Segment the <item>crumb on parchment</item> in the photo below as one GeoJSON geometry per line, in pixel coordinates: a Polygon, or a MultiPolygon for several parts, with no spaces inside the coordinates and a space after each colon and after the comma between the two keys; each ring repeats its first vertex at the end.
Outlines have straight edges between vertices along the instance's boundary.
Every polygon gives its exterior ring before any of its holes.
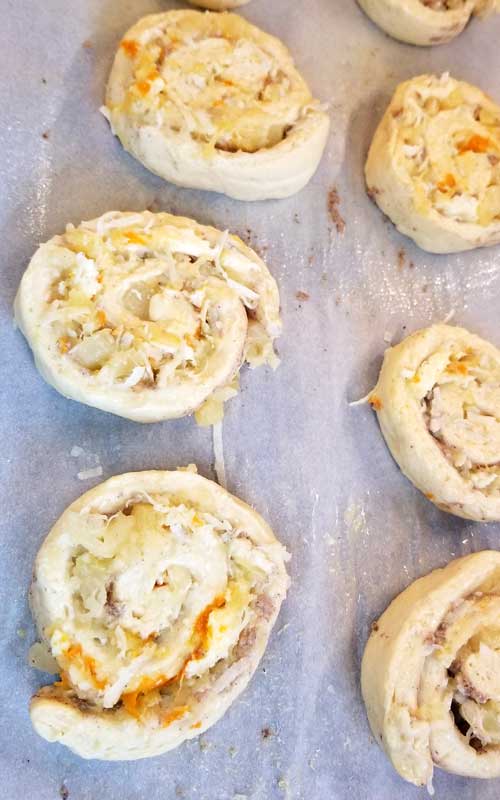
{"type": "Polygon", "coordinates": [[[328,211],[338,233],[343,234],[346,226],[344,220],[339,212],[340,198],[336,187],[332,187],[328,194],[328,211]]]}
{"type": "Polygon", "coordinates": [[[305,301],[310,299],[310,294],[304,291],[300,290],[296,292],[295,296],[297,300],[305,301]]]}

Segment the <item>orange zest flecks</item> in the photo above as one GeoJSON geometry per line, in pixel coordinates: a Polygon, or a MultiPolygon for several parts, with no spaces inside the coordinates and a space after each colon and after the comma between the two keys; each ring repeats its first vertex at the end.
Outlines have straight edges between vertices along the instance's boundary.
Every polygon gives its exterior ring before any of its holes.
{"type": "Polygon", "coordinates": [[[66,658],[70,661],[79,661],[83,669],[87,674],[96,688],[100,690],[104,689],[107,685],[107,681],[99,678],[97,674],[97,665],[95,659],[83,653],[81,645],[77,644],[72,644],[65,652],[66,658]]]}
{"type": "Polygon", "coordinates": [[[70,338],[66,336],[61,336],[57,341],[58,349],[61,354],[66,354],[71,348],[72,344],[70,338]]]}
{"type": "Polygon", "coordinates": [[[446,368],[446,372],[450,374],[466,376],[468,373],[468,368],[463,362],[451,360],[446,368]]]}
{"type": "Polygon", "coordinates": [[[451,173],[448,173],[442,180],[438,182],[437,187],[441,192],[445,192],[450,189],[454,188],[456,185],[456,181],[454,177],[451,173]]]}
{"type": "Polygon", "coordinates": [[[144,96],[148,94],[150,90],[151,86],[150,82],[146,80],[142,80],[135,83],[135,86],[140,95],[144,96]]]}
{"type": "Polygon", "coordinates": [[[140,718],[140,710],[138,706],[139,697],[155,689],[158,689],[170,682],[163,674],[155,677],[144,677],[134,691],[124,693],[121,697],[123,705],[129,714],[137,718],[140,718]]]}
{"type": "Polygon", "coordinates": [[[129,57],[132,58],[136,56],[139,50],[139,46],[137,42],[133,40],[123,40],[120,45],[120,46],[129,57]]]}
{"type": "Polygon", "coordinates": [[[128,242],[138,244],[146,244],[146,239],[142,236],[134,231],[124,231],[123,235],[125,236],[128,242]]]}
{"type": "Polygon", "coordinates": [[[209,620],[210,614],[216,609],[223,607],[226,603],[224,596],[217,596],[214,601],[205,608],[198,616],[194,624],[193,636],[198,638],[199,643],[196,648],[192,656],[193,660],[198,660],[204,656],[208,647],[211,632],[209,620]]]}
{"type": "Polygon", "coordinates": [[[368,401],[372,407],[373,408],[377,411],[381,409],[382,407],[382,401],[375,395],[371,395],[368,400],[368,401]]]}
{"type": "Polygon", "coordinates": [[[416,384],[420,383],[421,378],[420,377],[416,372],[411,379],[411,382],[416,384]]]}
{"type": "Polygon", "coordinates": [[[162,723],[163,727],[166,727],[176,720],[180,719],[190,710],[188,705],[182,705],[184,706],[179,706],[166,713],[162,719],[162,723]]]}
{"type": "Polygon", "coordinates": [[[425,497],[431,501],[433,501],[435,499],[433,494],[431,493],[425,493],[425,497]]]}
{"type": "Polygon", "coordinates": [[[460,153],[470,152],[481,153],[485,153],[494,146],[490,139],[476,134],[470,137],[467,141],[458,144],[458,149],[460,153]]]}
{"type": "Polygon", "coordinates": [[[70,688],[71,684],[68,674],[63,669],[60,674],[60,679],[54,682],[52,686],[66,690],[70,688]]]}
{"type": "Polygon", "coordinates": [[[96,313],[96,317],[97,323],[101,329],[102,328],[106,326],[106,324],[107,320],[105,312],[103,310],[99,309],[96,313]]]}
{"type": "Polygon", "coordinates": [[[201,728],[203,722],[199,721],[190,726],[191,729],[197,729],[201,728]]]}

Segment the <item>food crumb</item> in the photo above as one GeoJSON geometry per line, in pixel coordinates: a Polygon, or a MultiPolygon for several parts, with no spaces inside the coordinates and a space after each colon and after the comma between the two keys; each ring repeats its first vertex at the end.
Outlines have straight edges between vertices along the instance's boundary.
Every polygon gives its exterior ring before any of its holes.
{"type": "Polygon", "coordinates": [[[295,213],[293,218],[294,222],[298,224],[300,223],[300,219],[298,213],[295,213]]]}
{"type": "Polygon", "coordinates": [[[200,751],[205,751],[211,748],[212,745],[210,743],[206,738],[202,737],[198,740],[200,751]]]}
{"type": "Polygon", "coordinates": [[[309,299],[310,297],[309,293],[305,292],[306,291],[299,290],[298,292],[297,290],[295,297],[299,300],[305,301],[309,299]]]}
{"type": "Polygon", "coordinates": [[[378,622],[373,622],[371,625],[371,629],[373,632],[377,632],[379,629],[379,627],[378,622]]]}
{"type": "Polygon", "coordinates": [[[17,631],[17,636],[21,639],[25,639],[26,637],[26,629],[22,628],[19,628],[17,631]]]}
{"type": "Polygon", "coordinates": [[[393,333],[392,335],[389,331],[385,331],[383,337],[383,339],[385,343],[389,344],[392,342],[393,338],[393,333]]]}
{"type": "Polygon", "coordinates": [[[88,39],[86,39],[82,44],[82,46],[83,48],[88,50],[93,48],[93,46],[92,42],[88,39]]]}
{"type": "Polygon", "coordinates": [[[288,782],[284,776],[280,777],[277,784],[279,789],[286,792],[288,788],[288,782]]]}
{"type": "Polygon", "coordinates": [[[76,458],[80,456],[84,453],[84,449],[81,447],[76,445],[74,446],[73,446],[70,452],[71,457],[76,458]]]}
{"type": "Polygon", "coordinates": [[[235,746],[231,746],[228,748],[228,752],[231,758],[234,758],[238,752],[236,747],[235,746]]]}
{"type": "Polygon", "coordinates": [[[328,192],[328,211],[338,233],[343,234],[345,230],[345,222],[339,211],[340,199],[337,189],[334,187],[328,192]]]}
{"type": "Polygon", "coordinates": [[[48,131],[44,131],[42,134],[42,138],[46,140],[48,140],[50,136],[50,132],[48,131]]]}
{"type": "Polygon", "coordinates": [[[398,252],[397,258],[398,260],[398,268],[401,269],[405,266],[406,254],[405,250],[402,247],[398,252]]]}
{"type": "Polygon", "coordinates": [[[85,480],[93,478],[102,476],[103,472],[102,466],[99,465],[93,468],[90,468],[86,470],[83,470],[77,473],[77,478],[80,480],[85,480]]]}
{"type": "Polygon", "coordinates": [[[274,734],[273,730],[272,729],[268,727],[264,727],[261,731],[261,736],[263,740],[267,739],[273,736],[274,734]]]}
{"type": "Polygon", "coordinates": [[[63,783],[62,783],[59,790],[59,794],[61,799],[64,800],[68,800],[69,796],[69,791],[65,784],[63,783]]]}

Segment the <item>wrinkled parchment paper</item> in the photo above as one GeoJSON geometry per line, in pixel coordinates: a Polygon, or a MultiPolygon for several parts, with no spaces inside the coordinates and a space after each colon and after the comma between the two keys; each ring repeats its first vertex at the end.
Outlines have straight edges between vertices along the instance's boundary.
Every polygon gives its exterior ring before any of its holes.
{"type": "MultiPolygon", "coordinates": [[[[142,15],[182,4],[156,0],[3,0],[0,30],[0,85],[1,385],[2,465],[0,530],[0,795],[4,798],[102,800],[410,800],[426,794],[400,780],[370,736],[359,691],[359,662],[370,624],[410,581],[456,556],[500,544],[500,526],[469,523],[439,512],[404,479],[389,455],[369,407],[347,407],[374,385],[384,348],[417,327],[441,320],[454,308],[456,321],[499,344],[500,247],[462,255],[432,257],[398,234],[364,194],[362,167],[371,136],[397,82],[423,72],[449,70],[500,98],[500,18],[474,23],[450,45],[429,50],[396,43],[374,27],[352,0],[254,0],[240,12],[287,42],[316,95],[331,104],[332,132],[321,168],[305,191],[288,200],[247,205],[212,194],[178,189],[151,175],[121,149],[98,112],[115,47],[126,29],[142,15]],[[146,468],[172,468],[195,461],[201,473],[213,478],[211,433],[187,419],[144,427],[63,399],[39,378],[23,338],[12,326],[11,305],[20,276],[37,245],[65,227],[112,209],[141,210],[147,207],[181,213],[249,237],[264,255],[280,286],[285,327],[279,350],[283,361],[278,371],[242,371],[242,393],[228,404],[224,434],[228,488],[261,511],[290,550],[293,584],[262,663],[248,690],[208,734],[162,757],[135,763],[87,763],[60,746],[47,744],[30,729],[28,698],[48,677],[29,668],[26,655],[35,635],[26,600],[33,560],[42,539],[64,508],[88,487],[113,474],[146,468]],[[336,186],[346,230],[340,235],[327,210],[327,195],[336,186]],[[104,477],[81,480],[76,475],[101,465],[104,477]]],[[[500,781],[480,782],[437,773],[435,783],[438,800],[497,800],[500,781]]]]}

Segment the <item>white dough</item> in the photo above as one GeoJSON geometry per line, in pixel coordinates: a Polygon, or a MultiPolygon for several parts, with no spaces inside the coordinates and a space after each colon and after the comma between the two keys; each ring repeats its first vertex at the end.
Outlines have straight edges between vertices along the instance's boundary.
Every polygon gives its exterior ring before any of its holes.
{"type": "Polygon", "coordinates": [[[361,676],[362,691],[371,728],[376,741],[386,752],[395,768],[404,779],[414,784],[431,788],[434,766],[459,775],[480,778],[500,778],[500,552],[484,551],[460,558],[416,581],[394,600],[374,625],[363,656],[361,676]],[[459,730],[455,714],[462,718],[459,730]]]}
{"type": "Polygon", "coordinates": [[[386,351],[378,382],[368,398],[377,414],[382,433],[393,456],[403,472],[430,500],[443,510],[465,518],[481,521],[500,521],[500,351],[488,342],[462,328],[438,324],[416,332],[386,351]]]}
{"type": "Polygon", "coordinates": [[[116,55],[109,80],[104,113],[124,147],[152,171],[177,185],[221,192],[240,200],[257,200],[287,197],[302,189],[316,170],[324,148],[329,128],[329,118],[311,94],[284,45],[237,15],[182,10],[144,17],[127,32],[116,55]]]}
{"type": "Polygon", "coordinates": [[[360,6],[366,13],[380,28],[393,37],[403,42],[416,45],[431,46],[448,42],[462,32],[472,15],[486,16],[491,13],[500,10],[499,0],[358,0],[360,6]]]}
{"type": "Polygon", "coordinates": [[[402,233],[410,237],[423,249],[435,253],[451,253],[500,243],[500,107],[479,89],[445,74],[440,77],[432,75],[422,75],[399,85],[374,135],[365,168],[366,182],[369,194],[402,233]]]}
{"type": "Polygon", "coordinates": [[[48,741],[62,743],[82,757],[109,760],[129,760],[158,755],[201,733],[217,721],[245,688],[262,656],[289,582],[285,567],[287,554],[263,519],[251,508],[190,468],[173,472],[153,471],[119,475],[92,489],[67,508],[44,541],[36,558],[30,602],[41,638],[58,663],[62,679],[41,689],[31,701],[31,717],[35,730],[48,741]]]}
{"type": "MultiPolygon", "coordinates": [[[[254,367],[269,361],[275,367],[277,361],[271,341],[281,332],[278,289],[262,260],[237,237],[182,217],[166,214],[109,212],[96,220],[73,227],[39,247],[23,277],[15,303],[16,318],[33,351],[38,368],[47,381],[67,397],[140,422],[151,422],[187,415],[208,402],[222,409],[222,401],[236,392],[237,374],[244,358],[254,367]]],[[[221,415],[213,410],[203,421],[209,424],[221,415]]]]}

